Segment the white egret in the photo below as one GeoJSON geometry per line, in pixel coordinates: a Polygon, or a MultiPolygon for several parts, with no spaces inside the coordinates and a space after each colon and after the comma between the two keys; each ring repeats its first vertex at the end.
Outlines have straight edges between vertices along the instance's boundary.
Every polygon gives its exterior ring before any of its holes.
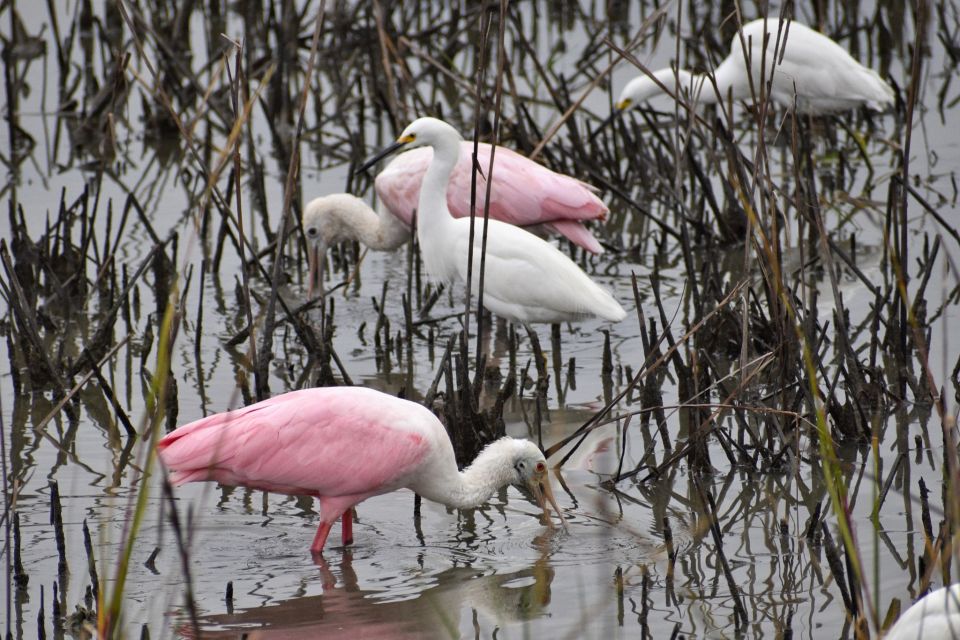
{"type": "MultiPolygon", "coordinates": [[[[732,40],[729,54],[713,72],[717,92],[706,75],[694,74],[684,70],[661,69],[652,73],[659,81],[672,91],[677,87],[694,97],[695,102],[711,104],[731,96],[735,100],[751,100],[766,90],[773,102],[802,114],[822,114],[852,109],[864,105],[875,110],[883,110],[894,102],[894,91],[876,72],[861,65],[839,45],[828,37],[796,21],[773,19],[755,19],[742,27],[742,39],[738,33],[732,40]],[[761,86],[761,80],[770,84],[768,89],[761,86]]],[[[663,91],[647,74],[630,81],[623,89],[616,104],[617,111],[622,112],[663,91]]]]}

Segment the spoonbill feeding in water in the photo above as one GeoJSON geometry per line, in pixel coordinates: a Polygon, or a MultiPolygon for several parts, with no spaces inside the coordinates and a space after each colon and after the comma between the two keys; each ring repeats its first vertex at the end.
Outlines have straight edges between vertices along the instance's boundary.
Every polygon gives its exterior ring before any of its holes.
{"type": "MultiPolygon", "coordinates": [[[[766,90],[772,100],[787,109],[803,114],[823,114],[852,109],[864,105],[875,110],[883,110],[894,102],[894,90],[876,72],[860,64],[832,39],[796,21],[760,18],[743,25],[741,32],[732,38],[729,54],[713,72],[717,92],[706,75],[667,68],[654,71],[652,75],[672,91],[678,86],[683,91],[689,91],[697,102],[708,104],[727,99],[728,93],[735,100],[751,100],[766,90]],[[761,86],[761,81],[770,83],[768,90],[761,86]]],[[[617,112],[622,112],[663,91],[647,74],[632,80],[624,87],[615,105],[617,112]]]]}
{"type": "Polygon", "coordinates": [[[310,551],[321,554],[332,525],[341,517],[343,545],[353,543],[351,508],[362,500],[406,487],[429,499],[456,508],[473,508],[485,503],[496,490],[510,484],[529,490],[543,510],[547,523],[552,526],[547,501],[566,525],[554,498],[543,453],[530,441],[505,437],[490,443],[464,472],[458,471],[451,442],[441,422],[424,406],[363,387],[308,388],[286,393],[238,410],[215,414],[180,427],[159,440],[158,451],[174,486],[195,481],[207,481],[293,495],[307,495],[319,498],[321,519],[310,551]]]}
{"type": "MultiPolygon", "coordinates": [[[[556,323],[594,316],[613,322],[622,320],[627,313],[610,294],[591,280],[573,261],[549,243],[523,229],[490,218],[487,235],[484,275],[483,305],[490,311],[510,320],[522,323],[556,323]]],[[[467,281],[470,234],[470,219],[452,217],[447,202],[448,188],[460,158],[463,142],[460,135],[452,126],[436,118],[424,117],[416,120],[406,128],[395,143],[367,162],[361,170],[370,166],[383,157],[400,149],[424,146],[432,147],[433,154],[419,193],[417,234],[425,267],[432,277],[442,282],[467,281]]],[[[474,235],[472,293],[478,295],[483,232],[481,224],[476,227],[474,235]]],[[[497,159],[494,165],[494,179],[502,168],[497,159]]]]}

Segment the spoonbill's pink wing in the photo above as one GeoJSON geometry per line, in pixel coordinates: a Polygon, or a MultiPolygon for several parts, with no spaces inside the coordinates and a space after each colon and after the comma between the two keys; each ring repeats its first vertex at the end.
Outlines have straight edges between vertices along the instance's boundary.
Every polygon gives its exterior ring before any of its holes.
{"type": "MultiPolygon", "coordinates": [[[[602,219],[609,210],[587,185],[572,177],[557,173],[505,147],[497,147],[494,166],[490,208],[491,216],[519,227],[567,220],[574,221],[602,219]]],[[[469,215],[471,180],[471,157],[474,144],[464,141],[461,145],[460,159],[452,175],[448,189],[448,204],[455,218],[469,215]]],[[[482,173],[488,173],[491,149],[489,144],[479,144],[477,159],[482,173]]],[[[477,213],[482,216],[486,186],[486,178],[478,174],[477,185],[477,213]]]]}
{"type": "MultiPolygon", "coordinates": [[[[574,178],[557,173],[505,147],[497,147],[493,175],[490,204],[490,217],[518,226],[547,225],[580,246],[594,253],[602,253],[599,243],[580,221],[603,219],[609,210],[586,184],[574,178]]],[[[434,153],[430,147],[421,147],[399,155],[377,176],[375,184],[378,195],[392,213],[409,224],[413,213],[418,205],[420,185],[434,153]]],[[[452,215],[458,218],[470,216],[473,142],[461,142],[460,159],[451,176],[447,191],[447,204],[452,215]]],[[[486,179],[478,173],[476,192],[476,215],[482,215],[485,207],[486,179]]],[[[488,172],[491,145],[480,143],[477,158],[482,172],[488,172]]]]}
{"type": "Polygon", "coordinates": [[[215,480],[223,483],[285,493],[333,497],[348,496],[366,497],[393,490],[408,483],[435,440],[433,431],[443,428],[433,415],[421,406],[368,389],[343,387],[304,390],[287,393],[242,409],[210,416],[179,428],[161,439],[158,445],[160,457],[171,472],[171,481],[177,484],[193,481],[215,480]]]}
{"type": "Polygon", "coordinates": [[[432,158],[432,147],[421,147],[398,155],[375,177],[375,190],[386,208],[396,217],[411,227],[414,214],[418,206],[420,188],[423,178],[432,158]]]}

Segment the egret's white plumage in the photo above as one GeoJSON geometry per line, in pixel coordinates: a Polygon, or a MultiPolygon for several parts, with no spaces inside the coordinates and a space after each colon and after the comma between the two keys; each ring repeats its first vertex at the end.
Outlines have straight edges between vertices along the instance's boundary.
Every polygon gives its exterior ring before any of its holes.
{"type": "Polygon", "coordinates": [[[960,583],[946,587],[942,587],[928,594],[912,605],[883,636],[884,640],[923,640],[960,638],[960,583]]]}
{"type": "MultiPolygon", "coordinates": [[[[769,98],[782,106],[800,113],[819,114],[847,110],[863,105],[876,110],[883,110],[894,102],[894,90],[874,71],[861,65],[839,45],[828,37],[798,22],[772,18],[753,20],[742,27],[742,41],[739,33],[732,39],[730,53],[713,72],[717,92],[706,75],[694,74],[684,70],[661,69],[652,73],[659,81],[672,90],[677,87],[693,96],[699,103],[713,103],[731,96],[735,100],[752,100],[760,96],[769,81],[769,98]]],[[[630,81],[622,91],[616,105],[620,112],[662,92],[660,87],[648,76],[644,75],[630,81]]]]}
{"type": "MultiPolygon", "coordinates": [[[[508,319],[524,323],[554,323],[596,316],[611,321],[621,321],[627,314],[610,294],[591,280],[576,264],[549,243],[520,228],[492,219],[489,223],[485,261],[483,305],[491,311],[508,319]]],[[[470,219],[453,218],[448,209],[446,198],[447,186],[460,154],[461,135],[449,124],[433,118],[420,118],[406,128],[393,148],[427,146],[433,147],[433,158],[423,180],[419,198],[417,234],[425,267],[432,278],[445,282],[466,281],[470,230],[470,219]]],[[[478,294],[482,241],[482,222],[475,227],[472,286],[474,294],[478,294]]]]}

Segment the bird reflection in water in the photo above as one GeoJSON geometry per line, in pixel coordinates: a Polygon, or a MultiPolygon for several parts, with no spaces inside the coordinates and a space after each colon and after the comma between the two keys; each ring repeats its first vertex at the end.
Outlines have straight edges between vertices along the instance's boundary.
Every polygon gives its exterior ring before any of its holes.
{"type": "MultiPolygon", "coordinates": [[[[365,638],[441,638],[460,637],[463,611],[472,610],[472,618],[465,621],[473,629],[489,623],[491,636],[495,628],[535,618],[545,614],[549,604],[554,573],[546,554],[553,532],[549,531],[532,541],[543,554],[532,565],[515,572],[499,574],[485,574],[483,570],[469,567],[452,567],[433,576],[433,585],[414,598],[384,602],[384,591],[363,589],[352,562],[352,550],[344,551],[337,566],[332,568],[321,555],[315,558],[323,588],[323,595],[297,597],[265,606],[239,610],[233,613],[204,616],[198,619],[199,638],[246,638],[250,640],[365,638]]],[[[187,621],[179,630],[185,636],[195,636],[187,621]]]]}

